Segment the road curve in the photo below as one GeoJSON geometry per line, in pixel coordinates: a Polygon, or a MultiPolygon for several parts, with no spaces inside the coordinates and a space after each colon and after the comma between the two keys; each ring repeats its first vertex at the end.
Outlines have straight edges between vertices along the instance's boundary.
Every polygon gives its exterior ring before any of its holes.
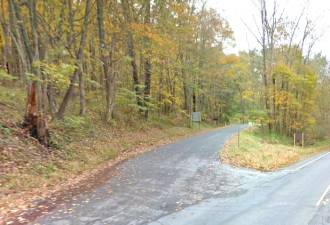
{"type": "Polygon", "coordinates": [[[314,221],[320,221],[321,209],[326,212],[324,202],[327,196],[324,192],[330,183],[330,155],[324,155],[275,173],[263,173],[255,171],[234,168],[220,163],[218,159],[218,151],[228,139],[244,126],[238,125],[199,135],[168,145],[125,162],[117,167],[115,175],[103,185],[90,193],[78,195],[70,202],[59,206],[52,212],[36,220],[33,224],[56,225],[140,225],[144,224],[155,225],[209,225],[231,224],[258,225],[324,225],[322,224],[310,224],[314,221]],[[316,202],[320,202],[320,206],[316,206],[316,202]],[[320,199],[324,193],[324,198],[320,199]]]}
{"type": "Polygon", "coordinates": [[[214,197],[207,200],[199,204],[185,209],[179,212],[161,218],[148,225],[175,225],[187,224],[192,225],[204,225],[208,224],[213,225],[294,225],[321,225],[330,224],[330,215],[323,212],[319,212],[323,208],[328,208],[326,199],[322,197],[327,188],[330,183],[330,154],[325,154],[312,159],[302,164],[298,164],[293,167],[277,172],[268,174],[263,179],[259,179],[249,190],[246,194],[226,199],[214,197]]]}

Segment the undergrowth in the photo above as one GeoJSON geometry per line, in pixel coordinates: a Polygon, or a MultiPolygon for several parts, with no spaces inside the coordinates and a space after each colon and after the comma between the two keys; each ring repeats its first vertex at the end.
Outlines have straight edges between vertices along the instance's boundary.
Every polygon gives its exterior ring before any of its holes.
{"type": "MultiPolygon", "coordinates": [[[[97,167],[103,163],[116,158],[123,153],[132,152],[150,147],[157,144],[167,143],[172,139],[178,138],[199,131],[198,127],[193,129],[187,127],[187,118],[173,115],[159,117],[154,113],[147,121],[140,117],[125,114],[120,111],[116,111],[114,120],[106,124],[101,118],[103,109],[100,103],[101,99],[88,98],[89,104],[88,113],[84,116],[77,116],[79,111],[79,104],[76,100],[70,105],[64,118],[60,120],[53,118],[49,120],[49,127],[51,139],[51,147],[47,149],[41,146],[32,138],[28,137],[19,126],[23,118],[25,106],[25,93],[14,87],[8,88],[0,86],[0,193],[7,195],[45,186],[51,186],[66,181],[79,174],[97,167]]],[[[213,126],[202,124],[201,129],[211,128],[213,126]]]]}

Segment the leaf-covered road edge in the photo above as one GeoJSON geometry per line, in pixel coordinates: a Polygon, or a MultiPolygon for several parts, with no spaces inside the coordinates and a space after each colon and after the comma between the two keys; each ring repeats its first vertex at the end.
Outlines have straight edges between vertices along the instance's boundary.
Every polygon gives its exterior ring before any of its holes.
{"type": "MultiPolygon", "coordinates": [[[[120,154],[116,158],[103,163],[90,171],[86,171],[79,175],[70,177],[66,182],[49,187],[42,187],[33,189],[33,190],[22,193],[18,193],[9,197],[8,201],[16,202],[15,207],[1,207],[0,224],[27,224],[40,216],[49,212],[57,206],[67,201],[69,201],[77,195],[85,192],[89,192],[107,180],[116,173],[115,167],[125,161],[138,156],[149,151],[155,150],[161,146],[175,142],[185,138],[204,133],[214,129],[214,128],[208,128],[201,130],[186,129],[188,132],[183,135],[167,137],[166,139],[156,141],[156,142],[141,145],[135,148],[130,149],[120,154]]],[[[216,129],[223,129],[221,128],[215,128],[216,129]]]]}

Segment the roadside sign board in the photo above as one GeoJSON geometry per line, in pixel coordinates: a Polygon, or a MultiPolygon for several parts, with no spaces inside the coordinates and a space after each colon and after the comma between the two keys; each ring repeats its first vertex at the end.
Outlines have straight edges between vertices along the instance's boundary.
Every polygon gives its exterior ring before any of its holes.
{"type": "Polygon", "coordinates": [[[192,116],[191,119],[192,117],[192,122],[201,122],[201,112],[192,112],[192,116]]]}
{"type": "Polygon", "coordinates": [[[303,136],[302,133],[303,132],[296,132],[296,144],[301,145],[303,137],[301,136],[303,136]]]}
{"type": "Polygon", "coordinates": [[[295,133],[294,136],[294,141],[295,141],[294,145],[298,145],[304,147],[304,133],[300,131],[299,131],[295,133]]]}

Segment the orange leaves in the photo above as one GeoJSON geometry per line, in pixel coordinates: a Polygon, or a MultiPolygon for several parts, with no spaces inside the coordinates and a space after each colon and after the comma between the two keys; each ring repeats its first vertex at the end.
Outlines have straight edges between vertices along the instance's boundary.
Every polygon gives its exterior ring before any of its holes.
{"type": "Polygon", "coordinates": [[[238,63],[240,61],[239,57],[233,54],[232,54],[230,55],[229,55],[222,57],[219,59],[219,63],[223,65],[232,64],[238,63]]]}
{"type": "Polygon", "coordinates": [[[152,44],[151,49],[154,52],[158,50],[162,50],[159,48],[165,48],[173,53],[176,51],[177,47],[173,40],[170,39],[172,38],[165,35],[167,34],[163,34],[156,29],[153,25],[149,25],[140,23],[132,23],[130,26],[136,37],[136,38],[141,39],[147,38],[152,44]]]}

